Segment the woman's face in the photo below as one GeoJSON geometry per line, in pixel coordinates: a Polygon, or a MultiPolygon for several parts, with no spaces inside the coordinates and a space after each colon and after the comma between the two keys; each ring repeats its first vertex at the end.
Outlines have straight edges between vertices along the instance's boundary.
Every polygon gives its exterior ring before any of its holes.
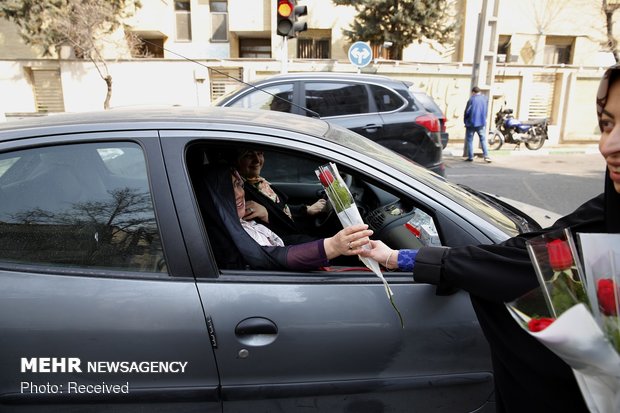
{"type": "Polygon", "coordinates": [[[256,178],[260,176],[260,173],[264,163],[264,156],[263,151],[246,151],[244,155],[239,159],[238,164],[238,170],[241,175],[242,176],[247,179],[252,178],[256,178]]]}
{"type": "Polygon", "coordinates": [[[614,82],[610,87],[606,104],[600,119],[601,137],[599,143],[599,149],[606,162],[608,170],[616,192],[620,193],[620,79],[614,82]]]}
{"type": "Polygon", "coordinates": [[[245,214],[245,195],[243,187],[244,183],[240,176],[234,172],[231,176],[232,176],[232,182],[234,191],[235,199],[235,203],[237,211],[238,216],[241,220],[245,214]]]}

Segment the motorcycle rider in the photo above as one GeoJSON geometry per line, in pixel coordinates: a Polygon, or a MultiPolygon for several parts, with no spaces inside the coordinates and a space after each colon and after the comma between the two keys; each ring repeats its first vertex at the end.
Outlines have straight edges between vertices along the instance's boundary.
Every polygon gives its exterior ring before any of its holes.
{"type": "Polygon", "coordinates": [[[478,135],[483,151],[483,158],[485,162],[490,163],[492,159],[489,157],[485,131],[486,125],[488,103],[486,97],[482,95],[479,86],[472,87],[472,93],[466,105],[464,116],[464,121],[466,129],[465,139],[466,143],[467,155],[466,161],[472,162],[474,160],[473,147],[474,132],[478,135]]]}

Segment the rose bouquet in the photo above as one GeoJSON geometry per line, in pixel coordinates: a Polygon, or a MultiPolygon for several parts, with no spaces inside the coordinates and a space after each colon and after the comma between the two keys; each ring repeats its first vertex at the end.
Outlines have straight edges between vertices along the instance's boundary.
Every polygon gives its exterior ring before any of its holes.
{"type": "MultiPolygon", "coordinates": [[[[326,192],[327,196],[341,223],[345,227],[364,223],[362,218],[351,194],[334,163],[329,163],[318,168],[315,172],[326,192]]],[[[362,262],[382,280],[388,299],[398,316],[402,327],[404,325],[401,313],[396,306],[393,299],[393,293],[383,275],[379,265],[376,261],[370,258],[363,257],[359,257],[362,262]]],[[[370,248],[368,245],[363,248],[370,248]]]]}
{"type": "Polygon", "coordinates": [[[620,234],[578,234],[581,260],[577,252],[577,247],[570,232],[566,230],[547,234],[527,241],[527,247],[539,280],[540,287],[507,304],[507,308],[520,325],[572,367],[587,405],[592,412],[620,412],[620,325],[618,319],[618,288],[620,261],[620,234]]]}

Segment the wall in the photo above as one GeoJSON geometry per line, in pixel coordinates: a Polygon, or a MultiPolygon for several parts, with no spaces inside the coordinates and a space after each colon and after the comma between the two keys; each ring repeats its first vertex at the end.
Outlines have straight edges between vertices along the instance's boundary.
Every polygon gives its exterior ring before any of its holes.
{"type": "Polygon", "coordinates": [[[595,101],[596,103],[596,93],[601,77],[599,73],[598,76],[588,73],[574,73],[569,76],[568,89],[566,97],[570,104],[566,105],[565,120],[563,127],[565,131],[565,140],[569,141],[592,140],[597,140],[600,135],[597,122],[593,122],[596,118],[595,101]]]}
{"type": "Polygon", "coordinates": [[[40,51],[32,47],[25,45],[20,36],[18,26],[0,17],[0,59],[36,58],[40,55],[40,51]]]}
{"type": "MultiPolygon", "coordinates": [[[[210,86],[207,67],[222,68],[243,67],[244,81],[256,80],[280,73],[281,63],[275,60],[258,61],[241,59],[232,59],[219,61],[203,60],[196,63],[184,60],[153,60],[109,62],[109,70],[113,78],[112,107],[166,105],[206,106],[210,105],[210,86]]],[[[503,102],[513,109],[520,119],[526,119],[528,94],[534,73],[552,73],[556,75],[555,104],[553,119],[557,123],[550,128],[551,141],[563,143],[582,141],[596,141],[598,137],[596,118],[594,112],[594,96],[603,68],[553,68],[520,66],[504,68],[496,72],[496,85],[492,93],[490,123],[503,102]]],[[[446,114],[448,131],[453,140],[463,139],[464,131],[462,116],[469,93],[472,66],[460,64],[408,64],[400,62],[379,62],[364,68],[363,73],[373,73],[409,81],[432,96],[446,114]]],[[[102,109],[106,90],[104,83],[91,63],[67,60],[60,62],[66,112],[102,109]]],[[[13,97],[10,102],[4,101],[4,111],[10,114],[35,111],[31,86],[25,74],[25,67],[45,63],[39,60],[14,62],[0,60],[0,95],[13,97]]],[[[289,62],[289,72],[316,71],[357,72],[356,68],[347,63],[332,61],[310,62],[298,60],[289,62]]]]}
{"type": "Polygon", "coordinates": [[[26,74],[24,67],[24,62],[20,61],[0,61],[0,112],[35,112],[35,101],[32,86],[26,74]]]}

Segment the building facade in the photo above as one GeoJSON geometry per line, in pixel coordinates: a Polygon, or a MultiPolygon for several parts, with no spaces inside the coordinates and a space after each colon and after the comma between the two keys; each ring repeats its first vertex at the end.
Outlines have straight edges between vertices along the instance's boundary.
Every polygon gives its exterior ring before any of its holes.
{"type": "MultiPolygon", "coordinates": [[[[598,139],[593,103],[597,84],[603,69],[613,63],[613,56],[604,50],[606,28],[600,0],[450,0],[450,14],[457,27],[454,43],[442,45],[426,41],[405,48],[402,61],[387,61],[384,46],[374,47],[375,59],[363,71],[409,80],[432,95],[447,115],[451,139],[463,137],[462,113],[474,78],[490,97],[490,113],[496,112],[503,103],[513,108],[520,119],[547,117],[551,119],[550,138],[558,142],[588,141],[598,139]]],[[[111,107],[138,105],[209,105],[216,98],[240,86],[239,80],[247,82],[285,71],[359,71],[348,60],[349,43],[341,33],[354,20],[355,10],[351,7],[334,5],[331,0],[299,0],[308,7],[307,29],[296,38],[285,41],[275,31],[276,0],[141,0],[142,6],[126,23],[133,35],[142,41],[141,54],[133,54],[122,45],[124,38],[122,31],[103,42],[104,71],[113,78],[111,107]]],[[[70,47],[59,48],[58,55],[46,58],[35,48],[25,45],[13,23],[0,18],[0,113],[6,113],[7,118],[54,112],[95,110],[102,109],[107,87],[101,76],[102,68],[76,57],[70,47]]]]}

